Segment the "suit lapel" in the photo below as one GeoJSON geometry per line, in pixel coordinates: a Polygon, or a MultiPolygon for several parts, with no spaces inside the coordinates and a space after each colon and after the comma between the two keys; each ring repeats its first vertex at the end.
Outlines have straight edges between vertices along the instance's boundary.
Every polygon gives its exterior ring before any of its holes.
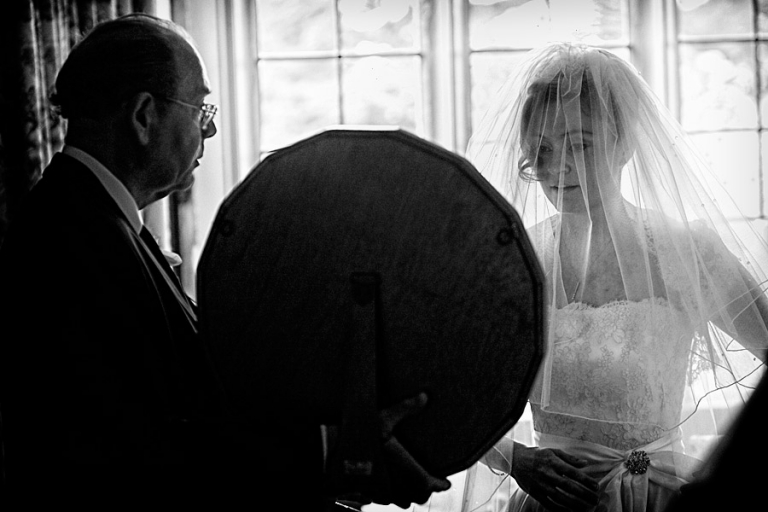
{"type": "Polygon", "coordinates": [[[154,265],[173,294],[192,323],[196,323],[196,314],[187,296],[184,292],[178,279],[170,266],[167,262],[156,242],[147,228],[143,226],[139,238],[140,244],[149,255],[149,259],[154,265]]]}
{"type": "MultiPolygon", "coordinates": [[[[147,235],[141,236],[136,233],[116,203],[89,169],[77,160],[67,155],[57,153],[52,160],[51,164],[46,170],[44,175],[53,180],[62,179],[79,190],[82,194],[91,198],[110,215],[121,229],[130,233],[134,240],[136,245],[143,254],[142,259],[146,261],[156,286],[166,288],[173,296],[179,305],[192,328],[196,332],[196,313],[179,282],[150,233],[145,229],[147,235]]],[[[169,294],[158,291],[163,297],[169,294]]]]}

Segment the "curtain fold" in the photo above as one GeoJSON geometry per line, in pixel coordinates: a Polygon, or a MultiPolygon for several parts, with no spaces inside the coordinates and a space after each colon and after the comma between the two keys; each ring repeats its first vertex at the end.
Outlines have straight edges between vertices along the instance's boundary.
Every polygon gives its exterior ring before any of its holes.
{"type": "MultiPolygon", "coordinates": [[[[0,245],[3,240],[16,211],[29,190],[39,179],[54,153],[62,148],[67,123],[51,112],[48,100],[54,86],[56,75],[70,50],[94,24],[132,12],[156,13],[155,0],[11,0],[0,5],[0,245]]],[[[2,418],[0,414],[0,503],[3,502],[5,478],[2,450],[2,418]]]]}
{"type": "Polygon", "coordinates": [[[28,191],[37,181],[54,153],[62,147],[66,126],[49,108],[48,99],[52,91],[56,75],[70,50],[94,24],[133,12],[156,13],[155,0],[12,0],[0,6],[0,245],[19,205],[28,191]]]}

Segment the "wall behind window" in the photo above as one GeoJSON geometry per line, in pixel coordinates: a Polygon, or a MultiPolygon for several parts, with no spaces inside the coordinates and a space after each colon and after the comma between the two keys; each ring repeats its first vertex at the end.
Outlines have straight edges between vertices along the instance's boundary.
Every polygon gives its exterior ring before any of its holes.
{"type": "Polygon", "coordinates": [[[552,39],[575,39],[607,48],[633,63],[698,140],[726,189],[744,204],[746,214],[759,219],[765,215],[764,139],[763,93],[766,88],[763,36],[768,0],[414,0],[220,0],[213,2],[173,0],[173,18],[186,27],[197,41],[208,68],[214,92],[209,100],[221,106],[216,121],[219,133],[206,143],[206,153],[189,196],[176,198],[175,246],[184,256],[183,283],[194,296],[194,270],[220,201],[267,152],[305,137],[329,125],[341,123],[397,125],[462,154],[472,127],[518,58],[526,49],[552,39]]]}

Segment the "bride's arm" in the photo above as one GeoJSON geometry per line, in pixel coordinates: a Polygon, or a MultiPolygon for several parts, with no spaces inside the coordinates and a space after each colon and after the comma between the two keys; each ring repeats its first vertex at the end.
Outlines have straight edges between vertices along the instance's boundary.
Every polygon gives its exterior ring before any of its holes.
{"type": "Polygon", "coordinates": [[[745,268],[737,262],[742,279],[747,285],[749,291],[748,295],[735,299],[727,308],[729,313],[733,315],[733,328],[734,332],[730,332],[729,326],[720,325],[719,320],[715,320],[716,325],[727,332],[753,354],[765,363],[767,362],[768,342],[768,300],[760,287],[745,268]]]}
{"type": "Polygon", "coordinates": [[[489,467],[492,471],[507,474],[511,474],[512,468],[511,468],[514,452],[514,445],[516,444],[510,437],[504,437],[481,458],[480,462],[489,467]]]}
{"type": "Polygon", "coordinates": [[[709,233],[699,242],[707,269],[706,275],[707,279],[702,281],[702,289],[709,289],[710,301],[713,305],[711,315],[714,324],[736,340],[745,348],[765,363],[767,359],[768,339],[768,300],[761,286],[737,258],[714,233],[709,233]],[[725,308],[726,315],[718,314],[725,308]]]}

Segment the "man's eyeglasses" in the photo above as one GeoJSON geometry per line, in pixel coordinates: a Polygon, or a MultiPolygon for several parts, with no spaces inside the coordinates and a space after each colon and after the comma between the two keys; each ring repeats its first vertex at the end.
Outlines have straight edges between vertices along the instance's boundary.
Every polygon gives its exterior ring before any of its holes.
{"type": "Polygon", "coordinates": [[[199,122],[201,131],[205,131],[214,117],[218,110],[218,106],[205,103],[201,106],[194,105],[171,97],[159,96],[162,99],[199,110],[199,122]]]}

